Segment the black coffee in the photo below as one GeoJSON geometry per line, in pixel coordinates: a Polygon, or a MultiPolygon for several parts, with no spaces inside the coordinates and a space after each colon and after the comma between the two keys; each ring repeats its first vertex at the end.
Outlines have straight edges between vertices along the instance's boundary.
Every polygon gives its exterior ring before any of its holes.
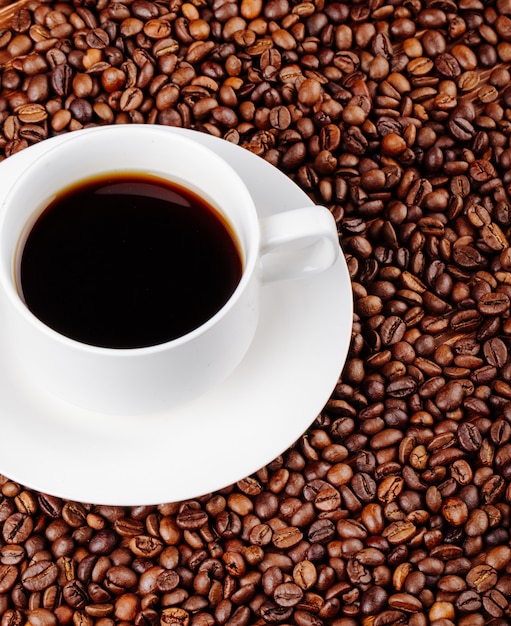
{"type": "Polygon", "coordinates": [[[159,179],[130,173],[94,178],[65,190],[42,213],[30,232],[22,253],[20,273],[20,290],[28,308],[45,324],[64,335],[91,345],[118,348],[131,348],[155,345],[184,335],[211,318],[227,301],[240,281],[242,266],[238,244],[225,220],[206,202],[191,191],[159,179]]]}

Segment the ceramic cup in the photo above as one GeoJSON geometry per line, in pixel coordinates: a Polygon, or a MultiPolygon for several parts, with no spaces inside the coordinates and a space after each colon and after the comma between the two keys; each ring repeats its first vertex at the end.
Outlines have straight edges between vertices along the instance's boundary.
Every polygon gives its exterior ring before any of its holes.
{"type": "Polygon", "coordinates": [[[241,178],[223,159],[188,135],[173,133],[162,127],[141,125],[118,125],[75,131],[46,151],[17,176],[3,200],[0,215],[0,305],[15,356],[27,377],[44,392],[94,412],[123,415],[153,413],[189,401],[224,381],[242,360],[252,341],[258,324],[260,292],[264,281],[291,280],[326,270],[334,263],[339,253],[338,235],[334,219],[326,207],[310,206],[259,219],[252,198],[241,178]],[[31,312],[24,302],[17,283],[23,244],[34,223],[50,202],[62,189],[96,176],[120,172],[138,172],[176,182],[203,197],[223,216],[237,237],[243,266],[241,278],[233,293],[221,309],[197,328],[177,338],[155,345],[125,349],[100,347],[72,339],[50,328],[31,312]]]}

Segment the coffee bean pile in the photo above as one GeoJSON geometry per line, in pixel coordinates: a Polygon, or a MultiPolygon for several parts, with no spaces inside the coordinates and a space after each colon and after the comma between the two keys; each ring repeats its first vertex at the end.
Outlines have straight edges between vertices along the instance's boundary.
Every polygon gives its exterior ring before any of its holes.
{"type": "Polygon", "coordinates": [[[353,285],[355,316],[350,350],[342,376],[325,408],[298,442],[259,472],[224,489],[190,501],[128,508],[71,502],[32,491],[6,478],[1,480],[0,626],[214,625],[377,626],[503,626],[511,624],[511,364],[510,360],[511,220],[511,0],[365,0],[349,2],[273,0],[76,1],[72,2],[22,2],[3,10],[6,24],[1,30],[0,150],[2,159],[50,136],[101,123],[146,123],[193,128],[233,142],[271,162],[335,214],[353,285]]]}

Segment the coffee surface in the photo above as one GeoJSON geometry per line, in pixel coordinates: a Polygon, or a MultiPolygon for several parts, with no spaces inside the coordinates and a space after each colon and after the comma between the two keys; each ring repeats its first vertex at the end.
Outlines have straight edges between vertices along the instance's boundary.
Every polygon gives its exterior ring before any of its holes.
{"type": "Polygon", "coordinates": [[[159,179],[129,173],[89,180],[63,191],[41,214],[29,234],[22,253],[20,274],[21,288],[27,306],[41,320],[56,331],[81,342],[102,347],[133,348],[154,345],[182,336],[209,320],[228,300],[241,278],[242,266],[238,246],[226,222],[210,205],[191,191],[159,179]]]}

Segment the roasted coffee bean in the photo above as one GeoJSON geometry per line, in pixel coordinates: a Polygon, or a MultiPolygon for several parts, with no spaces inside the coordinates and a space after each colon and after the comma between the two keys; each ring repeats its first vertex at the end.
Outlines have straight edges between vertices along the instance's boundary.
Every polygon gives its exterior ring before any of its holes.
{"type": "Polygon", "coordinates": [[[497,573],[491,566],[483,565],[477,565],[470,570],[467,574],[467,582],[469,586],[479,593],[487,591],[495,585],[497,578],[497,573]]]}
{"type": "Polygon", "coordinates": [[[462,592],[458,597],[456,601],[456,608],[460,611],[464,613],[474,613],[480,609],[482,605],[481,597],[478,593],[472,590],[468,590],[462,592]]]}
{"type": "Polygon", "coordinates": [[[301,587],[295,583],[283,583],[278,585],[273,592],[274,601],[280,606],[289,607],[295,606],[300,603],[304,595],[301,587]]]}
{"type": "Polygon", "coordinates": [[[469,141],[473,137],[475,132],[473,125],[469,121],[462,117],[455,117],[450,120],[449,125],[449,129],[454,138],[458,140],[465,141],[469,141]]]}
{"type": "Polygon", "coordinates": [[[482,439],[480,431],[472,423],[465,423],[460,425],[457,431],[457,437],[461,447],[469,452],[475,452],[481,447],[482,439]]]}
{"type": "Polygon", "coordinates": [[[361,501],[369,502],[373,500],[376,494],[376,483],[370,475],[364,472],[361,472],[354,475],[351,482],[354,493],[361,501]]]}
{"type": "Polygon", "coordinates": [[[117,536],[112,530],[108,529],[100,530],[93,536],[89,542],[89,548],[92,554],[103,555],[109,554],[113,550],[117,543],[117,536]]]}
{"type": "Polygon", "coordinates": [[[325,519],[320,519],[315,522],[313,522],[309,528],[307,535],[308,538],[311,543],[326,543],[332,539],[335,534],[335,529],[334,525],[331,520],[325,519]]]}
{"type": "Polygon", "coordinates": [[[500,591],[496,589],[491,589],[483,595],[482,599],[483,607],[488,614],[493,617],[497,618],[503,616],[504,612],[508,606],[508,601],[504,595],[500,591]]]}
{"type": "Polygon", "coordinates": [[[412,594],[408,593],[396,593],[388,598],[388,602],[391,607],[409,612],[414,612],[422,610],[422,604],[420,600],[412,594]]]}
{"type": "Polygon", "coordinates": [[[56,64],[51,72],[50,79],[52,88],[58,96],[67,96],[71,90],[73,71],[70,65],[66,63],[56,64]]]}
{"type": "Polygon", "coordinates": [[[33,518],[23,512],[18,512],[11,515],[3,522],[2,535],[5,542],[11,544],[22,544],[28,539],[33,529],[33,518]]]}
{"type": "Polygon", "coordinates": [[[49,587],[57,580],[58,574],[58,570],[57,566],[54,562],[50,561],[41,560],[29,566],[22,574],[21,580],[23,587],[29,591],[41,591],[49,587]]]}

